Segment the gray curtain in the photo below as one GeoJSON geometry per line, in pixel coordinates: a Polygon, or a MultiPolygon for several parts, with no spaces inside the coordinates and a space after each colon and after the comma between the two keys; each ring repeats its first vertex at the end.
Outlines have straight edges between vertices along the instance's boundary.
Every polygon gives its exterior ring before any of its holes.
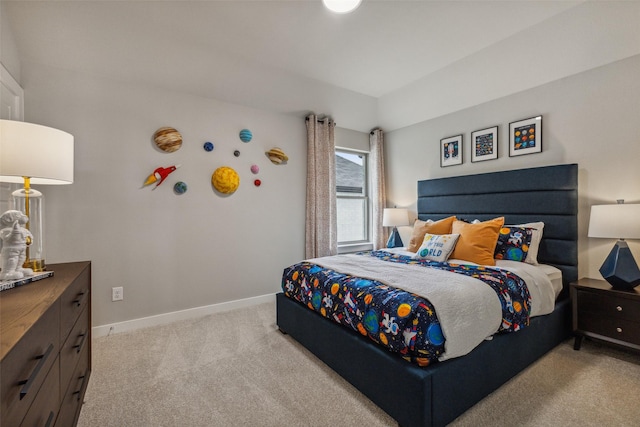
{"type": "Polygon", "coordinates": [[[334,122],[329,118],[319,119],[315,114],[311,114],[306,117],[307,135],[307,180],[306,201],[305,258],[307,259],[337,254],[337,231],[336,188],[334,122]]]}
{"type": "Polygon", "coordinates": [[[372,202],[372,222],[371,226],[372,232],[372,241],[374,250],[380,249],[385,247],[388,236],[382,224],[383,215],[383,211],[386,205],[386,200],[384,166],[384,140],[383,131],[379,129],[374,129],[370,134],[370,190],[370,194],[372,202]]]}

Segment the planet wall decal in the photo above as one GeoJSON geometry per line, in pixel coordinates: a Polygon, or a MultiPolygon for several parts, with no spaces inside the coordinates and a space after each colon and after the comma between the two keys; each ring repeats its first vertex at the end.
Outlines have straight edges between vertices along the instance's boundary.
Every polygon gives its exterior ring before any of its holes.
{"type": "Polygon", "coordinates": [[[242,129],[239,133],[239,137],[241,140],[242,141],[246,143],[250,142],[252,138],[252,133],[250,130],[246,129],[242,129]]]}
{"type": "Polygon", "coordinates": [[[181,134],[175,129],[171,127],[162,127],[157,130],[154,134],[153,138],[155,143],[159,149],[165,152],[174,152],[181,148],[182,142],[183,142],[181,134]]]}
{"type": "Polygon", "coordinates": [[[175,193],[179,195],[186,193],[187,189],[187,184],[181,181],[179,181],[175,183],[173,188],[175,193]]]}
{"type": "Polygon", "coordinates": [[[214,144],[210,142],[205,142],[203,146],[204,150],[208,152],[212,151],[214,148],[214,144]]]}
{"type": "Polygon", "coordinates": [[[280,164],[285,163],[288,161],[288,157],[283,151],[283,150],[277,147],[274,147],[265,153],[272,163],[276,164],[280,164]]]}
{"type": "Polygon", "coordinates": [[[217,191],[224,194],[231,194],[235,192],[239,186],[240,180],[239,176],[233,168],[225,166],[222,166],[215,170],[212,175],[211,180],[212,184],[217,191]]]}

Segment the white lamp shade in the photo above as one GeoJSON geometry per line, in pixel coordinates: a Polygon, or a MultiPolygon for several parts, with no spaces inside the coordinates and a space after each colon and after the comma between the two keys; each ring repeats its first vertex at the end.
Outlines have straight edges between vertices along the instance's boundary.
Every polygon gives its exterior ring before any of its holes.
{"type": "Polygon", "coordinates": [[[626,239],[640,239],[640,204],[611,204],[609,205],[595,205],[591,207],[590,219],[589,224],[588,237],[626,239]]]}
{"type": "Polygon", "coordinates": [[[72,184],[74,177],[74,138],[71,134],[57,129],[30,123],[8,120],[0,120],[0,181],[18,183],[23,183],[23,177],[31,177],[31,184],[72,184]]]}
{"type": "Polygon", "coordinates": [[[323,4],[331,11],[337,13],[348,13],[356,9],[360,4],[362,0],[323,0],[323,4]]]}
{"type": "Polygon", "coordinates": [[[408,209],[396,208],[385,208],[383,211],[383,226],[387,227],[391,227],[404,226],[409,225],[408,213],[408,209]]]}

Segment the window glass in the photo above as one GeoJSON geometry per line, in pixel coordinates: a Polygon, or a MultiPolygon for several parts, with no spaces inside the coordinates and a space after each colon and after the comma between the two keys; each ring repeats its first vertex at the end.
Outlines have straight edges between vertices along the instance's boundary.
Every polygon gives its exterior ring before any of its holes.
{"type": "Polygon", "coordinates": [[[337,210],[337,224],[338,244],[365,242],[369,241],[369,204],[367,182],[367,155],[363,153],[352,152],[344,150],[336,150],[336,178],[337,210]]]}

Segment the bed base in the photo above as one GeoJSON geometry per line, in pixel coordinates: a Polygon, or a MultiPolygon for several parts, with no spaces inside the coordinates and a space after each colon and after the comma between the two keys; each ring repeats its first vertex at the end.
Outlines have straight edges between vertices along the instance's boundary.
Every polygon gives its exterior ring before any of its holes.
{"type": "Polygon", "coordinates": [[[360,391],[404,427],[445,426],[482,399],[570,336],[571,314],[569,300],[557,302],[555,311],[549,315],[532,318],[530,327],[516,333],[497,335],[490,341],[485,341],[467,355],[421,368],[378,346],[354,332],[323,317],[279,292],[277,296],[277,324],[281,331],[287,333],[360,391]]]}

